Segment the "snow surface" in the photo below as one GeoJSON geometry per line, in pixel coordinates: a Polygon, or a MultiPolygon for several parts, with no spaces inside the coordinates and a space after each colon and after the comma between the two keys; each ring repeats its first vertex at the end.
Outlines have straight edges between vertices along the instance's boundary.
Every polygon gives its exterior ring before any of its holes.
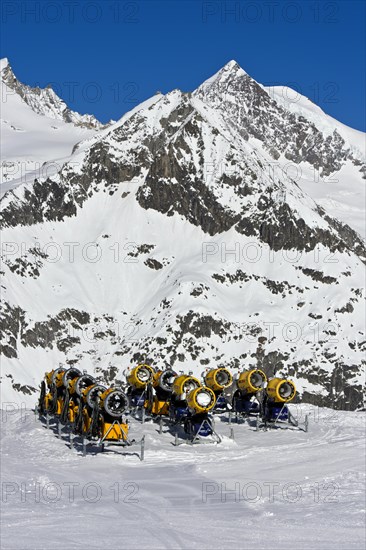
{"type": "MultiPolygon", "coordinates": [[[[96,133],[96,129],[89,129],[57,119],[57,114],[52,113],[50,108],[46,109],[48,103],[48,95],[51,94],[66,108],[65,104],[56,96],[52,90],[47,89],[47,96],[37,100],[43,107],[48,116],[36,112],[12,89],[0,78],[0,124],[1,146],[1,162],[0,171],[1,193],[18,186],[26,181],[49,175],[60,169],[66,157],[70,157],[74,146],[80,141],[87,139],[96,133]],[[43,164],[49,162],[50,166],[43,164]]],[[[1,73],[9,64],[5,57],[1,62],[1,73]]]]}
{"type": "Polygon", "coordinates": [[[80,439],[75,440],[75,450],[70,450],[67,429],[59,440],[55,424],[48,429],[29,410],[3,411],[1,443],[2,453],[2,493],[1,537],[3,550],[95,549],[108,548],[188,550],[225,549],[265,550],[276,548],[287,550],[360,550],[365,547],[365,471],[364,440],[365,414],[330,410],[301,405],[290,407],[302,422],[308,413],[310,421],[308,434],[293,428],[256,432],[253,425],[233,423],[235,442],[229,438],[230,428],[225,419],[216,421],[217,431],[224,437],[220,445],[172,446],[173,436],[164,425],[163,434],[158,434],[158,425],[149,421],[143,425],[135,420],[131,422],[130,435],[137,440],[146,435],[145,461],[141,463],[134,453],[139,451],[139,446],[122,449],[110,446],[103,455],[96,447],[90,449],[87,457],[82,457],[80,439]]]}

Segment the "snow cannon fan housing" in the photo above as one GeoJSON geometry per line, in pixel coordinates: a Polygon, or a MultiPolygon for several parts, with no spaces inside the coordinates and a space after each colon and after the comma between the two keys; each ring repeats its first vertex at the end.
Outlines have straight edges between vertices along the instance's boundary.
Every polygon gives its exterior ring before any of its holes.
{"type": "Polygon", "coordinates": [[[221,391],[231,385],[233,381],[232,375],[228,369],[221,367],[216,369],[212,369],[205,375],[204,380],[206,386],[214,391],[221,391]]]}
{"type": "Polygon", "coordinates": [[[72,367],[64,371],[62,378],[62,384],[65,388],[69,388],[69,382],[75,379],[80,377],[82,374],[79,370],[73,367],[72,367]]]}
{"type": "Polygon", "coordinates": [[[46,372],[45,377],[46,383],[48,388],[50,389],[53,384],[53,376],[55,372],[55,370],[51,370],[50,372],[46,372]]]}
{"type": "Polygon", "coordinates": [[[154,372],[151,366],[144,364],[134,367],[127,376],[127,383],[136,389],[144,389],[153,379],[154,372]]]}
{"type": "Polygon", "coordinates": [[[115,388],[109,388],[103,392],[100,396],[100,406],[110,417],[115,418],[121,418],[124,413],[128,410],[129,406],[129,401],[127,396],[122,390],[115,388]]]}
{"type": "Polygon", "coordinates": [[[104,386],[99,384],[95,384],[90,386],[83,389],[82,393],[82,397],[84,401],[90,408],[91,409],[95,408],[94,407],[98,402],[100,396],[105,392],[107,388],[104,386]]]}
{"type": "Polygon", "coordinates": [[[193,414],[201,414],[209,412],[214,406],[216,402],[216,397],[214,391],[208,387],[202,386],[195,389],[191,390],[187,396],[187,403],[189,410],[193,414]]]}
{"type": "Polygon", "coordinates": [[[201,387],[200,381],[196,378],[192,376],[188,375],[178,375],[174,380],[172,390],[173,394],[180,400],[186,400],[187,396],[191,391],[201,387]]]}
{"type": "Polygon", "coordinates": [[[58,367],[60,368],[55,369],[50,372],[46,374],[46,379],[50,381],[49,383],[50,387],[51,385],[60,386],[62,383],[62,376],[65,371],[66,370],[62,367],[58,367]],[[59,382],[59,383],[56,382],[60,381],[59,382]]]}
{"type": "Polygon", "coordinates": [[[153,388],[159,388],[167,393],[171,393],[173,388],[174,381],[177,376],[177,373],[170,369],[163,371],[158,371],[154,374],[153,379],[153,388]]]}
{"type": "Polygon", "coordinates": [[[287,403],[295,397],[296,393],[296,388],[294,383],[290,380],[277,378],[272,378],[274,379],[269,380],[266,390],[267,395],[269,399],[275,402],[280,403],[287,403]]]}
{"type": "Polygon", "coordinates": [[[252,394],[256,393],[264,388],[267,378],[265,374],[262,370],[256,369],[252,369],[250,370],[241,372],[238,378],[237,383],[238,389],[242,392],[248,394],[252,394]]]}
{"type": "Polygon", "coordinates": [[[79,396],[80,397],[82,397],[83,390],[87,388],[96,384],[96,380],[92,376],[87,374],[84,374],[79,377],[74,379],[69,382],[69,390],[71,394],[75,394],[79,396]]]}

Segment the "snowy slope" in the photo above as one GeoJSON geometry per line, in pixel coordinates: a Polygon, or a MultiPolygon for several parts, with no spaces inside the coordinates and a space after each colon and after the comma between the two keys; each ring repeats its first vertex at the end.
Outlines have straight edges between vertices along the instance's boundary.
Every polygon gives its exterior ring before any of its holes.
{"type": "MultiPolygon", "coordinates": [[[[343,168],[328,177],[322,178],[313,170],[309,170],[304,163],[301,167],[301,171],[296,172],[298,182],[302,189],[310,195],[333,216],[354,227],[361,235],[365,236],[365,212],[366,196],[365,189],[366,185],[365,180],[360,178],[357,167],[348,162],[343,168]]],[[[328,115],[319,107],[307,98],[287,87],[276,86],[269,88],[265,88],[273,99],[283,107],[298,116],[302,116],[316,125],[325,135],[329,135],[336,130],[349,145],[351,150],[361,161],[364,159],[366,150],[366,134],[348,127],[328,115]]]]}
{"type": "Polygon", "coordinates": [[[355,410],[363,405],[365,335],[364,296],[365,245],[358,233],[364,211],[355,216],[355,197],[363,185],[361,151],[330,126],[324,134],[325,117],[317,129],[315,121],[284,108],[232,61],[190,95],[175,90],[164,96],[159,94],[124,116],[120,121],[79,143],[60,169],[21,185],[2,198],[2,236],[9,247],[3,251],[3,368],[2,391],[4,400],[32,402],[44,371],[60,363],[75,364],[93,371],[106,380],[124,381],[123,372],[128,366],[142,360],[199,374],[209,366],[223,365],[235,369],[257,364],[270,375],[278,373],[295,378],[301,397],[307,402],[355,410]],[[289,163],[307,175],[315,170],[322,178],[349,171],[353,179],[339,183],[339,190],[353,195],[347,215],[334,217],[334,207],[314,201],[315,193],[282,167],[289,163]]]}
{"type": "Polygon", "coordinates": [[[330,550],[358,550],[365,546],[365,468],[363,448],[364,413],[342,412],[301,405],[296,411],[302,418],[310,412],[310,432],[280,429],[257,433],[247,424],[234,425],[235,442],[229,439],[229,426],[223,421],[217,421],[217,429],[224,439],[220,445],[172,446],[173,435],[169,433],[158,434],[158,425],[150,423],[143,425],[132,420],[130,433],[137,439],[146,434],[145,462],[139,462],[133,447],[122,452],[113,447],[103,454],[96,450],[85,458],[81,456],[80,440],[75,440],[76,450],[70,450],[67,431],[58,440],[54,424],[48,431],[29,411],[4,413],[1,438],[3,495],[2,500],[2,548],[18,550],[37,549],[134,548],[173,549],[240,548],[264,550],[269,548],[330,550]]]}
{"type": "Polygon", "coordinates": [[[102,126],[94,117],[87,115],[79,115],[69,110],[64,102],[49,88],[42,90],[38,88],[33,89],[18,82],[13,74],[7,59],[2,59],[0,63],[1,109],[1,188],[3,192],[16,186],[30,178],[44,176],[61,167],[64,158],[70,156],[73,148],[78,142],[94,135],[102,126]],[[47,161],[51,164],[44,166],[47,161]]]}

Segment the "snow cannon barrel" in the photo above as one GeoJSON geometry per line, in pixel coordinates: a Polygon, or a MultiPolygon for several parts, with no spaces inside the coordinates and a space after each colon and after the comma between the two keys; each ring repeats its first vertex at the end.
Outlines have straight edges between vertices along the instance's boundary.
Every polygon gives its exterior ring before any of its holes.
{"type": "Polygon", "coordinates": [[[172,391],[178,400],[186,400],[189,393],[198,388],[201,387],[200,381],[196,378],[190,375],[178,375],[174,380],[172,388],[172,391]]]}
{"type": "Polygon", "coordinates": [[[290,380],[278,378],[274,378],[269,381],[266,390],[267,395],[269,399],[275,402],[280,403],[287,403],[295,397],[296,393],[296,388],[294,383],[290,380]]]}
{"type": "Polygon", "coordinates": [[[96,382],[95,378],[90,375],[86,374],[84,374],[79,377],[75,378],[70,381],[69,382],[69,391],[71,395],[75,394],[82,398],[83,390],[85,389],[96,384],[96,382]]]}
{"type": "Polygon", "coordinates": [[[100,396],[100,405],[102,412],[104,411],[111,417],[115,419],[120,419],[125,412],[129,410],[129,402],[128,397],[122,390],[115,388],[109,388],[103,392],[100,396]]]}
{"type": "Polygon", "coordinates": [[[153,368],[150,366],[145,364],[141,364],[136,367],[135,366],[127,376],[127,383],[136,389],[144,389],[153,380],[154,372],[153,368]]]}
{"type": "Polygon", "coordinates": [[[170,369],[163,371],[158,371],[154,373],[153,380],[153,386],[155,389],[159,388],[165,392],[170,393],[172,392],[173,388],[174,381],[177,376],[177,373],[170,369]]]}
{"type": "Polygon", "coordinates": [[[210,411],[214,406],[216,402],[216,397],[214,391],[210,388],[205,386],[201,386],[190,391],[187,397],[187,403],[189,411],[194,415],[206,413],[210,411]]]}
{"type": "Polygon", "coordinates": [[[267,378],[265,374],[262,370],[258,369],[253,369],[241,372],[238,378],[237,383],[238,389],[242,392],[248,394],[252,394],[256,393],[264,388],[267,378]]]}
{"type": "Polygon", "coordinates": [[[204,377],[204,381],[206,386],[214,391],[221,391],[231,385],[233,381],[233,377],[229,370],[223,367],[219,367],[221,368],[211,369],[204,377]]]}
{"type": "Polygon", "coordinates": [[[84,402],[88,405],[90,409],[93,409],[98,402],[100,397],[107,389],[105,386],[96,383],[92,385],[87,387],[82,390],[82,398],[84,402]]]}

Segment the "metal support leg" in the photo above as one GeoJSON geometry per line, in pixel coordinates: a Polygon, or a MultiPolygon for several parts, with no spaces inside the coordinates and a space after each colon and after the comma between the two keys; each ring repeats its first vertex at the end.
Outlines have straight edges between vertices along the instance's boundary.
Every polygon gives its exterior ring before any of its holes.
{"type": "Polygon", "coordinates": [[[146,423],[145,422],[145,409],[143,406],[142,411],[142,417],[141,421],[142,419],[142,424],[146,423]]]}
{"type": "Polygon", "coordinates": [[[163,419],[161,415],[160,419],[159,428],[159,434],[162,434],[163,430],[163,419]]]}
{"type": "Polygon", "coordinates": [[[142,461],[144,460],[145,448],[145,436],[143,436],[141,440],[141,448],[140,461],[142,461]]]}
{"type": "Polygon", "coordinates": [[[82,440],[83,450],[83,455],[85,458],[86,454],[86,439],[84,436],[82,440]]]}
{"type": "Polygon", "coordinates": [[[73,438],[74,440],[72,432],[70,430],[69,439],[70,445],[70,449],[73,449],[73,438]]]}
{"type": "Polygon", "coordinates": [[[308,432],[308,428],[309,424],[308,414],[305,415],[304,431],[307,432],[308,432]]]}
{"type": "Polygon", "coordinates": [[[61,438],[61,431],[62,427],[60,422],[58,419],[57,423],[58,427],[58,437],[61,438]]]}
{"type": "Polygon", "coordinates": [[[46,424],[48,430],[49,427],[49,415],[47,411],[46,416],[46,424]]]}
{"type": "Polygon", "coordinates": [[[178,434],[176,431],[175,436],[175,440],[174,445],[177,446],[178,444],[178,434]]]}
{"type": "Polygon", "coordinates": [[[232,417],[232,413],[233,412],[229,411],[229,425],[231,425],[232,417]]]}
{"type": "Polygon", "coordinates": [[[230,439],[235,440],[234,433],[234,429],[232,426],[230,429],[230,439]]]}

